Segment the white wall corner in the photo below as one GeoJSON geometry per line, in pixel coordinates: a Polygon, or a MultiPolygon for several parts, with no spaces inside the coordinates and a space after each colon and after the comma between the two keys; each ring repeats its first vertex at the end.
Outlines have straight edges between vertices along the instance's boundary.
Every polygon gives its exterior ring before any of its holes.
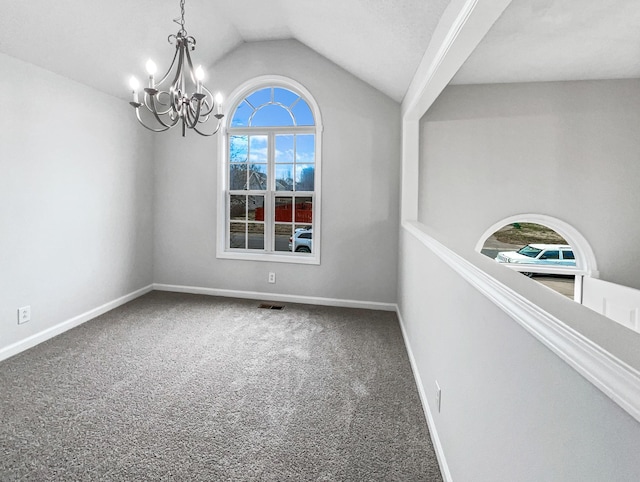
{"type": "Polygon", "coordinates": [[[453,480],[446,459],[445,453],[440,440],[434,418],[428,403],[428,399],[417,364],[405,326],[403,318],[399,306],[396,311],[405,345],[418,391],[422,406],[426,419],[430,435],[444,482],[452,482],[453,480]]]}
{"type": "Polygon", "coordinates": [[[152,284],[144,287],[102,305],[58,324],[1,349],[0,347],[0,361],[4,360],[35,346],[84,323],[139,297],[153,290],[152,284]]]}

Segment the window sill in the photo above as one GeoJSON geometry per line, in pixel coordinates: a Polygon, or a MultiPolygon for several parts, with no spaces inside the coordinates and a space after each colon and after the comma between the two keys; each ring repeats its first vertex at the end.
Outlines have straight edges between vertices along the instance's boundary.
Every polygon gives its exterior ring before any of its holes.
{"type": "Polygon", "coordinates": [[[319,254],[300,255],[300,254],[295,255],[291,254],[257,253],[246,252],[218,251],[216,257],[219,259],[226,259],[250,261],[269,262],[314,265],[320,265],[320,258],[319,254]]]}

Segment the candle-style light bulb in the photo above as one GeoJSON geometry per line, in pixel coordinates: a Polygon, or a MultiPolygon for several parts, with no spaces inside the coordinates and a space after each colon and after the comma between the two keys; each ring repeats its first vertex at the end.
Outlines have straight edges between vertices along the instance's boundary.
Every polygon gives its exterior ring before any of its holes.
{"type": "Polygon", "coordinates": [[[195,73],[195,75],[197,83],[196,88],[197,86],[197,93],[201,93],[202,91],[202,81],[204,80],[205,74],[205,73],[201,65],[200,65],[196,68],[195,73]]]}
{"type": "Polygon", "coordinates": [[[155,75],[155,74],[157,71],[157,67],[153,60],[149,59],[148,60],[145,65],[147,73],[151,76],[155,75]]]}
{"type": "Polygon", "coordinates": [[[138,96],[139,82],[136,77],[132,76],[129,81],[130,86],[132,90],[133,98],[133,102],[138,102],[138,96]]]}
{"type": "Polygon", "coordinates": [[[216,111],[217,115],[222,113],[222,109],[223,97],[221,93],[217,92],[214,98],[214,99],[216,106],[216,111]]]}
{"type": "Polygon", "coordinates": [[[149,59],[148,60],[145,66],[147,72],[149,76],[149,86],[150,88],[154,88],[154,76],[157,71],[157,67],[153,60],[149,59]]]}

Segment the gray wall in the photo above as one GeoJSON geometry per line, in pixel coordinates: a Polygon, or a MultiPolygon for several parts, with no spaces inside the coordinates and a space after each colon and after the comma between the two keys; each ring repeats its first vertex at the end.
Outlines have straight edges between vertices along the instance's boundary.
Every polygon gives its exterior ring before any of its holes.
{"type": "Polygon", "coordinates": [[[395,302],[399,200],[400,105],[296,41],[276,41],[243,44],[212,68],[209,83],[227,95],[244,82],[260,75],[274,74],[287,76],[299,82],[309,90],[319,105],[324,123],[322,171],[322,261],[321,266],[216,259],[216,206],[218,138],[200,138],[190,133],[183,139],[176,133],[156,137],[155,282],[222,289],[268,292],[376,302],[395,302]],[[277,284],[267,284],[268,271],[276,271],[277,284]]]}
{"type": "MultiPolygon", "coordinates": [[[[640,458],[637,453],[640,442],[640,424],[598,389],[536,339],[411,235],[405,232],[401,240],[399,291],[399,303],[409,343],[453,480],[457,482],[533,482],[636,481],[640,472],[640,458]],[[442,408],[439,414],[434,404],[436,379],[442,390],[442,408]]],[[[558,300],[570,303],[551,291],[512,272],[503,273],[529,285],[531,293],[549,306],[558,300]]],[[[593,317],[598,316],[586,308],[572,303],[572,311],[582,311],[593,317]]],[[[472,252],[480,262],[493,264],[491,260],[472,252]]]]}
{"type": "MultiPolygon", "coordinates": [[[[593,325],[596,314],[514,273],[499,270],[492,261],[472,251],[482,235],[492,224],[517,213],[538,213],[556,217],[574,226],[591,243],[603,278],[640,289],[640,260],[634,248],[640,238],[640,225],[636,222],[640,199],[636,185],[640,175],[640,135],[640,80],[493,85],[448,86],[421,121],[419,219],[436,239],[501,282],[508,284],[551,313],[572,312],[566,324],[593,325]]],[[[635,447],[640,446],[640,424],[461,277],[409,232],[401,231],[398,296],[407,337],[453,480],[458,481],[636,481],[640,466],[635,447]],[[438,413],[433,403],[436,379],[442,389],[442,411],[438,413]]]]}
{"type": "Polygon", "coordinates": [[[640,238],[640,190],[637,185],[640,178],[640,80],[629,80],[459,86],[449,86],[425,115],[421,124],[420,204],[419,220],[442,233],[460,250],[472,249],[488,227],[504,218],[519,213],[541,213],[560,219],[575,227],[588,240],[594,251],[602,279],[640,289],[640,258],[637,254],[637,245],[640,238]]]}
{"type": "Polygon", "coordinates": [[[2,104],[0,129],[0,350],[10,345],[152,283],[152,225],[153,189],[151,137],[138,128],[130,108],[125,102],[0,53],[0,97],[2,104]],[[31,305],[32,321],[17,326],[17,307],[31,305]]]}

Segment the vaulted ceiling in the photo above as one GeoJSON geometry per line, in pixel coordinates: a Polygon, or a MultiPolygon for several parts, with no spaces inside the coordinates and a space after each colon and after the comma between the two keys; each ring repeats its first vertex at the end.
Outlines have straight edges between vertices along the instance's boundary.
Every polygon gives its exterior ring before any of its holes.
{"type": "Polygon", "coordinates": [[[513,0],[455,76],[452,83],[459,84],[500,83],[633,78],[640,78],[640,0],[513,0]]]}
{"type": "MultiPolygon", "coordinates": [[[[207,68],[243,42],[294,38],[399,102],[403,97],[448,0],[186,0],[186,30],[198,40],[193,59],[207,68]]],[[[180,16],[179,0],[32,0],[21,2],[0,0],[0,51],[122,98],[128,97],[128,77],[132,74],[143,75],[146,59],[152,57],[161,69],[167,67],[174,49],[167,42],[167,35],[177,33],[178,27],[172,20],[180,16]]]]}
{"type": "MultiPolygon", "coordinates": [[[[194,61],[210,67],[243,42],[283,39],[296,39],[397,101],[402,100],[440,19],[449,5],[461,8],[462,0],[186,0],[186,30],[198,40],[194,61]]],[[[21,2],[0,0],[0,51],[124,99],[129,98],[127,78],[132,74],[142,77],[146,60],[152,57],[161,69],[167,67],[173,51],[166,38],[179,28],[172,20],[180,16],[179,0],[30,0],[21,2]]],[[[513,0],[454,77],[452,83],[460,84],[620,78],[640,78],[640,0],[513,0]]]]}

